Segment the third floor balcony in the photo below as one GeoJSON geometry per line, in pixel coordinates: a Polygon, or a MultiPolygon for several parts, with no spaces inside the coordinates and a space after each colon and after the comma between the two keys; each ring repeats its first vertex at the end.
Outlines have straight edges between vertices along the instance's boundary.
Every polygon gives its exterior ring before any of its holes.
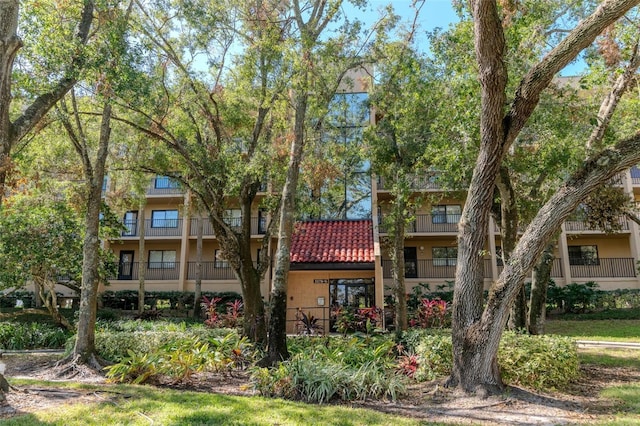
{"type": "MultiPolygon", "coordinates": [[[[461,214],[421,214],[416,216],[415,218],[406,228],[406,232],[411,233],[457,233],[458,229],[458,224],[461,214]]],[[[380,233],[388,233],[383,222],[383,218],[381,215],[380,220],[380,233]]]]}

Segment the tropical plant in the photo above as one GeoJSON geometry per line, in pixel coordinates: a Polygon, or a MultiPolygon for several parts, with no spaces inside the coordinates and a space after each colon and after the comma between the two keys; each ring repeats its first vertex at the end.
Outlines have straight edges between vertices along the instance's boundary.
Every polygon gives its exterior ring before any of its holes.
{"type": "Polygon", "coordinates": [[[310,313],[306,314],[300,309],[298,309],[296,317],[298,326],[298,334],[307,335],[315,335],[323,333],[323,328],[321,324],[321,320],[310,313]]]}

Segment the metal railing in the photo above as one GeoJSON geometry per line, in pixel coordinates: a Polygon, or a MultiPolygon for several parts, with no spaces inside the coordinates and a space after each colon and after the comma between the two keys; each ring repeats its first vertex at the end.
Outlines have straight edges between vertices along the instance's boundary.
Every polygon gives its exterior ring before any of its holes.
{"type": "MultiPolygon", "coordinates": [[[[560,278],[564,276],[563,271],[562,264],[562,260],[559,258],[555,258],[552,265],[551,272],[551,277],[554,278],[560,278]]],[[[499,275],[505,267],[502,265],[497,266],[498,272],[499,275]]]]}
{"type": "MultiPolygon", "coordinates": [[[[409,176],[410,182],[410,188],[416,190],[437,190],[442,188],[437,182],[438,173],[429,173],[422,175],[415,175],[409,176]]],[[[384,178],[379,178],[377,186],[379,190],[384,190],[389,189],[385,182],[384,178]]]]}
{"type": "MultiPolygon", "coordinates": [[[[161,236],[164,237],[178,237],[182,235],[182,231],[183,219],[179,218],[180,219],[145,219],[145,237],[152,237],[161,236]]],[[[121,235],[123,237],[134,237],[138,235],[138,226],[139,220],[130,220],[123,222],[127,230],[123,231],[121,235]]]]}
{"type": "MultiPolygon", "coordinates": [[[[205,262],[201,262],[201,279],[206,280],[235,280],[236,276],[232,268],[224,261],[209,261],[205,262]]],[[[197,275],[197,262],[190,262],[188,264],[187,279],[191,280],[195,280],[197,275]]]]}
{"type": "MultiPolygon", "coordinates": [[[[191,218],[190,231],[190,236],[197,236],[198,230],[198,220],[203,220],[203,236],[211,236],[215,235],[211,222],[209,218],[191,218]]],[[[251,235],[262,235],[266,233],[266,225],[267,227],[266,217],[257,216],[251,218],[251,235]]],[[[225,219],[225,222],[233,228],[240,228],[242,218],[236,218],[225,219]]]]}
{"type": "MultiPolygon", "coordinates": [[[[145,280],[176,280],[179,278],[180,264],[177,260],[173,262],[148,262],[146,265],[145,276],[145,280]]],[[[124,262],[119,264],[117,276],[110,279],[121,280],[139,280],[139,262],[124,262]]]]}
{"type": "MultiPolygon", "coordinates": [[[[415,220],[406,226],[406,232],[413,233],[454,233],[458,232],[458,225],[461,215],[457,214],[424,214],[420,215],[416,215],[415,220]]],[[[386,233],[387,231],[383,223],[380,223],[380,233],[386,233]]],[[[380,218],[382,222],[382,216],[380,218]]]]}
{"type": "MultiPolygon", "coordinates": [[[[455,278],[456,266],[456,258],[443,258],[441,259],[422,259],[405,261],[405,278],[442,278],[451,279],[455,278]]],[[[383,278],[392,278],[392,260],[382,260],[383,278]]],[[[484,277],[491,278],[491,259],[484,259],[484,277]]]]}
{"type": "MultiPolygon", "coordinates": [[[[593,264],[571,264],[570,268],[571,278],[619,278],[636,277],[636,270],[634,258],[599,258],[589,261],[593,264]]],[[[581,258],[578,262],[582,261],[581,258]]]]}
{"type": "MultiPolygon", "coordinates": [[[[565,222],[565,228],[566,232],[572,232],[595,231],[605,231],[600,229],[593,229],[589,227],[587,222],[583,219],[573,217],[575,218],[568,218],[565,222]]],[[[619,216],[616,220],[619,225],[621,230],[629,230],[629,222],[625,216],[619,216]]]]}
{"type": "Polygon", "coordinates": [[[295,307],[287,308],[286,325],[287,332],[291,334],[306,335],[321,335],[331,332],[331,322],[330,307],[316,306],[313,307],[295,307]],[[301,313],[304,313],[307,317],[312,319],[310,326],[305,325],[301,317],[301,313]]]}

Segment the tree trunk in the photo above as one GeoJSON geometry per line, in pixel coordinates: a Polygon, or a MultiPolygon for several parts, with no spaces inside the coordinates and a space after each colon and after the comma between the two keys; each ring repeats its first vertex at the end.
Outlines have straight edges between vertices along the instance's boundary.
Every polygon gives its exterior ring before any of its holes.
{"type": "Polygon", "coordinates": [[[193,314],[193,318],[197,319],[201,317],[202,279],[202,267],[203,245],[204,219],[199,217],[197,222],[196,259],[196,270],[194,294],[193,314]]]}
{"type": "Polygon", "coordinates": [[[101,193],[110,136],[111,105],[108,101],[104,104],[100,132],[100,138],[98,151],[94,167],[90,163],[89,157],[86,151],[81,155],[84,160],[85,176],[87,187],[87,208],[85,218],[86,233],[84,239],[82,277],[78,331],[75,346],[71,355],[76,362],[87,363],[95,367],[100,366],[95,364],[95,328],[97,308],[97,293],[99,282],[98,266],[100,261],[99,256],[99,218],[101,206],[101,193]]]}
{"type": "Polygon", "coordinates": [[[140,314],[144,313],[145,305],[145,282],[147,266],[145,243],[145,234],[146,230],[145,223],[145,202],[143,201],[139,204],[138,222],[139,245],[138,268],[138,276],[139,280],[138,291],[138,313],[140,314]]]}
{"type": "Polygon", "coordinates": [[[37,284],[36,288],[38,288],[39,292],[36,298],[42,301],[56,324],[72,332],[76,332],[75,328],[65,317],[60,314],[57,303],[57,295],[55,291],[56,282],[50,280],[46,279],[36,279],[37,284]]]}
{"type": "Polygon", "coordinates": [[[0,1],[0,207],[5,194],[5,184],[10,162],[9,155],[14,142],[12,131],[12,124],[10,120],[12,93],[11,94],[12,71],[14,60],[22,44],[17,35],[17,28],[19,12],[19,0],[0,1]]]}
{"type": "Polygon", "coordinates": [[[600,183],[614,175],[613,169],[621,170],[634,164],[625,161],[640,155],[628,151],[640,140],[640,136],[622,142],[614,149],[595,157],[545,204],[518,243],[512,257],[491,289],[486,307],[483,312],[481,302],[483,285],[481,255],[485,249],[487,226],[494,186],[504,155],[520,132],[537,106],[540,93],[551,82],[552,78],[607,27],[639,2],[638,0],[612,0],[601,3],[592,15],[581,21],[567,36],[524,76],[517,89],[509,111],[505,116],[507,72],[504,64],[505,50],[504,34],[496,2],[491,0],[476,0],[473,5],[475,48],[482,94],[480,125],[480,148],[459,226],[458,243],[459,248],[454,295],[452,326],[453,354],[453,369],[447,384],[458,386],[466,391],[493,392],[501,390],[503,386],[497,363],[498,346],[511,307],[526,275],[530,271],[545,246],[562,222],[586,195],[600,183]]]}
{"type": "Polygon", "coordinates": [[[307,108],[307,93],[296,93],[294,137],[290,150],[290,156],[286,179],[283,187],[280,205],[280,216],[278,234],[278,242],[276,251],[273,286],[270,297],[270,309],[268,343],[268,355],[261,361],[261,365],[271,365],[289,358],[286,339],[286,325],[288,274],[290,269],[290,249],[295,217],[295,201],[300,167],[304,146],[304,126],[307,108]]]}
{"type": "Polygon", "coordinates": [[[405,262],[404,249],[405,227],[405,219],[403,213],[405,206],[398,198],[394,206],[394,221],[391,251],[393,282],[393,293],[396,304],[394,323],[396,332],[398,334],[407,329],[407,305],[405,281],[405,262]]]}
{"type": "Polygon", "coordinates": [[[551,278],[551,274],[554,258],[554,243],[547,245],[539,261],[533,270],[531,288],[528,319],[528,330],[529,334],[534,335],[544,334],[544,328],[546,316],[546,310],[547,290],[551,278]]]}

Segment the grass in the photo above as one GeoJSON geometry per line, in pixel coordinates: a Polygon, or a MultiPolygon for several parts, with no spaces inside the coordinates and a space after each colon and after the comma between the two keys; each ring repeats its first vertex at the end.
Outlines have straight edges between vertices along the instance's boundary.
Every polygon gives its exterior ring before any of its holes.
{"type": "Polygon", "coordinates": [[[572,337],[579,340],[640,342],[640,320],[552,320],[545,323],[545,333],[572,337]]]}
{"type": "Polygon", "coordinates": [[[345,406],[315,405],[258,397],[245,397],[154,388],[146,386],[122,385],[95,386],[91,385],[78,385],[27,380],[12,380],[12,384],[19,385],[31,384],[39,386],[83,389],[96,392],[105,402],[90,404],[75,404],[28,414],[1,421],[2,425],[144,425],[154,424],[171,425],[292,425],[320,424],[325,425],[395,425],[402,426],[434,424],[385,414],[371,410],[350,408],[345,406]]]}
{"type": "Polygon", "coordinates": [[[585,364],[592,364],[610,367],[617,367],[632,368],[640,370],[640,351],[636,349],[627,349],[609,348],[605,349],[599,348],[583,348],[579,350],[580,363],[585,364]]]}
{"type": "Polygon", "coordinates": [[[614,400],[619,404],[617,413],[610,419],[597,423],[600,425],[638,425],[640,422],[640,383],[636,383],[619,386],[615,386],[608,388],[601,392],[600,396],[614,400]]]}

